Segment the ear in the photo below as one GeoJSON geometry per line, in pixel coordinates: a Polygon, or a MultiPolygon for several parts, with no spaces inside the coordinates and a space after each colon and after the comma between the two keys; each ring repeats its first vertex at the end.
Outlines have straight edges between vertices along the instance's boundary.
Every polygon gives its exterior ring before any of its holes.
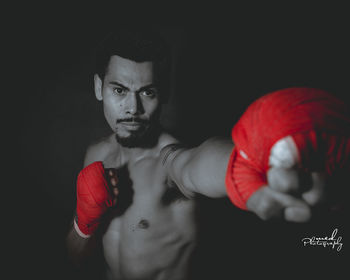
{"type": "Polygon", "coordinates": [[[103,98],[102,93],[102,81],[98,75],[99,74],[95,74],[94,77],[94,87],[95,95],[97,99],[97,100],[102,101],[103,98]]]}

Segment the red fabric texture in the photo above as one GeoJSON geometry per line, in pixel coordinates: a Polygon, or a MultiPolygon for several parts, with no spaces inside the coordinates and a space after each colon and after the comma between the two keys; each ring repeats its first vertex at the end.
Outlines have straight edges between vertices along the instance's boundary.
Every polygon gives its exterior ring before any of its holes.
{"type": "Polygon", "coordinates": [[[288,88],[267,94],[251,104],[234,127],[232,131],[232,138],[235,145],[228,167],[226,178],[227,193],[232,202],[239,208],[246,209],[246,203],[250,196],[258,189],[267,184],[266,175],[269,165],[270,150],[277,141],[289,135],[293,137],[299,152],[299,167],[310,171],[325,170],[331,175],[336,168],[349,168],[350,140],[350,125],[349,108],[340,100],[322,90],[311,88],[288,88]]]}
{"type": "Polygon", "coordinates": [[[103,165],[101,161],[97,161],[87,166],[79,172],[77,182],[77,210],[76,222],[81,232],[87,235],[91,235],[99,225],[101,216],[104,214],[108,207],[113,206],[113,196],[107,182],[103,165]]]}

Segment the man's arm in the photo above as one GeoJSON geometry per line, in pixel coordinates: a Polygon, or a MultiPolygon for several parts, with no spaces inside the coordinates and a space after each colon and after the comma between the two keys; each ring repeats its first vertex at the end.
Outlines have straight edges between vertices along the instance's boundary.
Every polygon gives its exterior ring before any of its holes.
{"type": "MultiPolygon", "coordinates": [[[[76,221],[76,217],[73,217],[71,228],[67,236],[66,241],[67,249],[69,258],[74,264],[78,266],[82,266],[94,252],[97,245],[97,240],[94,234],[88,237],[86,236],[80,231],[76,221]]],[[[96,161],[103,161],[104,157],[106,153],[106,146],[99,144],[90,146],[87,150],[84,160],[84,168],[96,161]]],[[[108,173],[110,181],[115,188],[116,184],[116,177],[115,173],[111,169],[108,173]]],[[[115,189],[113,189],[114,194],[116,195],[115,189]]]]}
{"type": "Polygon", "coordinates": [[[93,255],[94,252],[97,245],[97,241],[95,236],[94,235],[89,238],[84,238],[79,235],[74,227],[73,223],[72,221],[72,225],[66,239],[67,250],[70,261],[78,267],[79,267],[83,266],[85,262],[89,257],[93,255]]]}
{"type": "MultiPolygon", "coordinates": [[[[74,225],[74,221],[75,217],[74,216],[71,224],[71,228],[67,236],[66,241],[68,256],[73,263],[78,266],[81,266],[88,257],[91,256],[96,246],[96,239],[93,235],[93,238],[84,238],[78,234],[76,229],[74,225]]],[[[98,159],[97,158],[97,148],[94,146],[90,146],[87,150],[84,159],[84,167],[98,159]]]]}
{"type": "MultiPolygon", "coordinates": [[[[225,179],[229,161],[234,145],[230,139],[222,138],[211,138],[195,148],[189,149],[180,149],[169,152],[164,161],[171,178],[179,187],[187,193],[198,193],[213,198],[218,198],[227,196],[225,179]]],[[[287,221],[303,222],[309,220],[311,215],[309,206],[305,202],[294,195],[286,192],[283,189],[277,182],[272,190],[268,185],[261,188],[252,195],[249,199],[247,205],[248,210],[265,220],[278,216],[283,216],[287,221]]],[[[274,175],[268,177],[275,182],[275,176],[284,176],[284,185],[295,182],[295,178],[296,174],[277,170],[274,175]]]]}
{"type": "Polygon", "coordinates": [[[218,198],[226,196],[225,177],[229,159],[234,146],[232,140],[224,138],[211,138],[195,148],[189,149],[180,149],[172,151],[168,155],[164,164],[166,165],[171,179],[181,188],[191,193],[197,193],[214,198],[218,198]]]}

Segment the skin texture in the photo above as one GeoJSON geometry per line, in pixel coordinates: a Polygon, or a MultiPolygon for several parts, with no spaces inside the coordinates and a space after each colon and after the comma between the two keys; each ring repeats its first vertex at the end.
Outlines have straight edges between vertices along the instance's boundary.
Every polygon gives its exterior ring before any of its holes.
{"type": "Polygon", "coordinates": [[[136,124],[124,122],[125,123],[116,123],[116,120],[122,120],[134,117],[144,120],[149,120],[159,106],[159,97],[153,76],[154,71],[152,62],[143,62],[139,63],[128,60],[118,56],[112,56],[110,60],[108,69],[103,82],[96,74],[94,78],[95,82],[95,90],[96,98],[103,102],[104,114],[107,121],[112,130],[122,137],[128,137],[133,132],[141,128],[136,124]]]}
{"type": "MultiPolygon", "coordinates": [[[[195,149],[181,149],[173,152],[167,157],[163,148],[172,143],[177,143],[176,139],[163,131],[152,146],[144,147],[126,147],[117,142],[116,136],[125,139],[141,135],[150,128],[152,118],[158,111],[160,105],[158,92],[156,87],[152,62],[134,62],[118,56],[112,56],[103,82],[96,74],[94,78],[96,98],[103,102],[105,117],[113,132],[110,136],[89,147],[85,156],[84,167],[95,161],[102,161],[106,169],[111,188],[117,200],[116,207],[110,210],[101,224],[101,237],[104,257],[107,263],[107,274],[109,279],[186,279],[191,255],[196,245],[197,227],[195,214],[197,193],[214,198],[226,196],[225,183],[225,176],[228,160],[234,145],[230,139],[213,138],[206,141],[195,149]]],[[[277,178],[286,174],[276,170],[269,178],[273,184],[273,188],[267,186],[256,192],[248,201],[248,209],[263,219],[268,219],[284,212],[284,217],[291,221],[307,221],[310,216],[310,208],[305,202],[288,194],[288,187],[280,187],[277,178]]],[[[83,264],[85,259],[92,255],[99,239],[97,235],[86,239],[82,238],[72,228],[67,237],[68,248],[72,261],[79,265],[83,264]]],[[[285,179],[295,183],[297,175],[293,173],[285,179]]]]}
{"type": "MultiPolygon", "coordinates": [[[[122,189],[131,186],[134,192],[132,202],[122,215],[118,215],[118,210],[112,217],[107,229],[102,239],[105,258],[110,269],[109,273],[115,277],[123,279],[123,277],[147,279],[184,279],[187,271],[189,258],[195,245],[196,237],[195,210],[195,201],[187,199],[178,189],[174,190],[168,180],[159,156],[160,148],[173,139],[169,135],[163,134],[160,138],[159,149],[144,157],[130,158],[127,164],[128,175],[133,186],[120,185],[115,187],[122,189]],[[174,195],[170,200],[166,199],[170,192],[174,195]]],[[[118,166],[115,173],[118,178],[118,166]]],[[[123,199],[122,194],[119,199],[123,199]]]]}

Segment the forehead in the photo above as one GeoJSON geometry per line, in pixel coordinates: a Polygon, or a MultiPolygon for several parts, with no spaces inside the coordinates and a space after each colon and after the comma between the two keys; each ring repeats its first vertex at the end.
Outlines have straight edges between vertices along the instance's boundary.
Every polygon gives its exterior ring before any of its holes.
{"type": "Polygon", "coordinates": [[[143,62],[137,62],[127,59],[121,57],[116,55],[112,55],[110,59],[107,69],[105,78],[109,80],[109,81],[114,80],[128,84],[133,84],[135,83],[144,85],[145,84],[149,84],[154,82],[154,67],[153,62],[149,61],[143,62]]]}

